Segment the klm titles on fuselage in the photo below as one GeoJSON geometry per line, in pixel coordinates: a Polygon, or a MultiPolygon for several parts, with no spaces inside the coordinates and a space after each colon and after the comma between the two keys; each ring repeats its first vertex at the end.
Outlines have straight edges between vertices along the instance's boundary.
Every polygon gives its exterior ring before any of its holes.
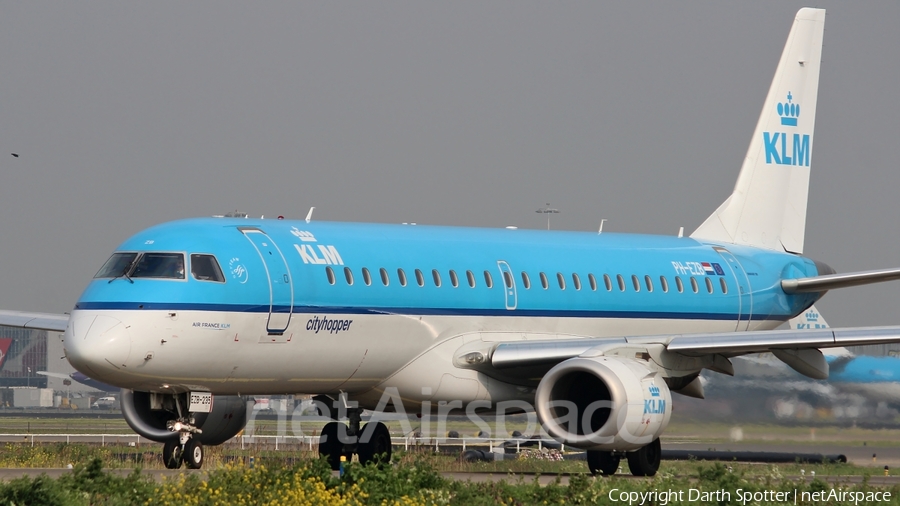
{"type": "MultiPolygon", "coordinates": [[[[811,154],[809,134],[792,133],[790,135],[786,132],[763,132],[763,140],[767,164],[791,165],[809,167],[811,154]]],[[[797,127],[800,111],[800,105],[792,102],[793,96],[789,91],[787,97],[787,102],[783,103],[779,102],[776,108],[781,120],[781,126],[797,127]]]]}
{"type": "Polygon", "coordinates": [[[317,244],[315,249],[312,244],[304,244],[311,242],[317,242],[313,234],[307,231],[302,231],[292,226],[291,234],[298,238],[303,244],[293,244],[296,250],[305,264],[336,265],[344,265],[343,260],[334,245],[321,245],[317,244]]]}

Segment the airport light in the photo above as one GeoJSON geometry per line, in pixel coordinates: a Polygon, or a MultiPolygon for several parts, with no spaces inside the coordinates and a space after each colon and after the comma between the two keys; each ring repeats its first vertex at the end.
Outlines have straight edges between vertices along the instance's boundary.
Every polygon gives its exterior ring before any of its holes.
{"type": "Polygon", "coordinates": [[[558,214],[561,212],[557,209],[550,207],[550,203],[546,203],[546,206],[535,211],[539,213],[547,215],[547,230],[550,230],[550,214],[558,214]]]}

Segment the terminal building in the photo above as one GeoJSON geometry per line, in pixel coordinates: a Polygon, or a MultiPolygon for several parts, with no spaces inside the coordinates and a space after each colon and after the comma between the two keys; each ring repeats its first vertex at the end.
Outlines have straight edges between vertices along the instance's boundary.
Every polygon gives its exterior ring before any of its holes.
{"type": "Polygon", "coordinates": [[[76,397],[80,398],[97,390],[67,378],[75,370],[65,358],[62,337],[62,333],[0,326],[0,408],[15,407],[15,390],[30,389],[36,392],[43,390],[51,390],[50,398],[76,397]]]}

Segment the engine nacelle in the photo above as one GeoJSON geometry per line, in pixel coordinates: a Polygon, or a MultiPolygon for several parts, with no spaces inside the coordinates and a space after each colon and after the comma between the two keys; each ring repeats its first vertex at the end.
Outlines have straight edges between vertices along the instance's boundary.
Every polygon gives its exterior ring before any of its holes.
{"type": "Polygon", "coordinates": [[[624,451],[637,449],[654,441],[667,428],[671,415],[671,393],[664,381],[641,361],[626,358],[601,356],[588,358],[577,357],[563,361],[544,375],[536,391],[536,411],[544,428],[550,435],[564,444],[587,450],[624,451]]]}
{"type": "MultiPolygon", "coordinates": [[[[120,397],[121,410],[127,423],[135,432],[148,439],[158,442],[164,442],[178,438],[180,433],[170,431],[167,427],[167,422],[177,418],[177,413],[174,409],[174,396],[166,396],[170,402],[164,402],[162,406],[153,406],[150,393],[122,389],[120,397]]],[[[196,425],[203,432],[194,437],[206,445],[219,445],[233,437],[245,427],[247,420],[247,407],[245,398],[237,396],[213,396],[211,412],[207,413],[194,413],[196,425]]]]}

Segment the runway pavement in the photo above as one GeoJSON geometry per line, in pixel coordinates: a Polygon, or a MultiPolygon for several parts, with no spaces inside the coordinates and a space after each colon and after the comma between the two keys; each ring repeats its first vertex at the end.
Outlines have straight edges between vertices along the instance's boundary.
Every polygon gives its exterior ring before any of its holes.
{"type": "Polygon", "coordinates": [[[876,466],[880,468],[886,465],[900,472],[900,446],[888,446],[853,444],[832,443],[812,444],[801,444],[785,442],[761,443],[757,442],[749,443],[736,442],[716,443],[676,443],[664,444],[663,449],[680,450],[692,450],[696,451],[707,450],[745,452],[773,452],[833,455],[841,454],[846,456],[848,463],[860,466],[876,466]],[[873,454],[877,456],[873,462],[873,454]]]}

